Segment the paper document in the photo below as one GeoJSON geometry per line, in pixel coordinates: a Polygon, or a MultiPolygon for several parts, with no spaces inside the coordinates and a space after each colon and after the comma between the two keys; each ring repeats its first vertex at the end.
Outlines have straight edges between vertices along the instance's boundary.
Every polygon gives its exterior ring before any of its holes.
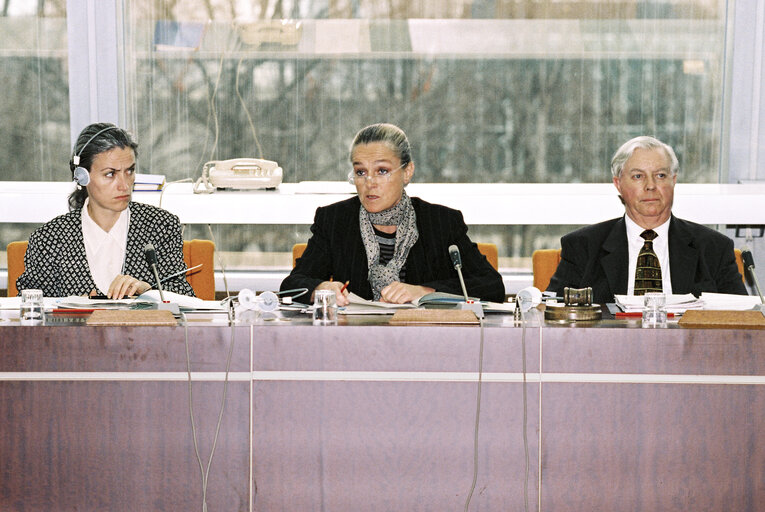
{"type": "MultiPolygon", "coordinates": [[[[20,295],[15,297],[0,297],[0,310],[14,310],[18,311],[20,307],[21,301],[20,295]]],[[[56,307],[56,302],[61,299],[57,299],[59,298],[44,297],[43,300],[45,310],[50,310],[56,307]]]]}
{"type": "MultiPolygon", "coordinates": [[[[693,295],[694,294],[670,294],[666,296],[666,311],[669,313],[681,314],[689,309],[703,309],[704,302],[693,295]]],[[[626,295],[615,295],[616,303],[619,308],[624,312],[642,312],[644,301],[644,296],[626,295]]]]}
{"type": "MultiPolygon", "coordinates": [[[[348,296],[350,304],[340,311],[341,314],[392,314],[399,309],[408,309],[426,306],[442,307],[445,306],[455,306],[459,303],[464,302],[464,296],[442,292],[431,292],[410,303],[398,304],[377,301],[373,301],[364,299],[353,293],[348,296]]],[[[493,312],[512,312],[514,309],[514,303],[503,304],[497,303],[482,303],[485,307],[489,306],[493,312]]],[[[477,302],[481,302],[477,298],[470,298],[477,302]]]]}
{"type": "MultiPolygon", "coordinates": [[[[217,301],[206,301],[199,298],[179,294],[167,291],[163,291],[164,299],[167,301],[178,304],[179,309],[186,311],[195,310],[199,311],[222,310],[227,308],[217,301]]],[[[135,300],[153,303],[157,303],[161,302],[160,294],[158,290],[149,290],[135,299],[135,300]]]]}
{"type": "Polygon", "coordinates": [[[84,296],[69,296],[55,299],[54,303],[55,307],[65,309],[127,309],[144,307],[145,308],[151,307],[152,303],[149,301],[131,298],[117,299],[94,299],[84,296]]]}
{"type": "Polygon", "coordinates": [[[379,301],[375,301],[364,299],[352,292],[349,292],[348,298],[351,306],[352,305],[364,306],[368,308],[393,309],[413,308],[417,306],[410,303],[401,304],[397,304],[379,301]]]}
{"type": "Polygon", "coordinates": [[[761,304],[760,298],[756,296],[728,294],[706,292],[702,292],[700,299],[705,303],[704,309],[713,310],[751,310],[756,305],[761,304]]]}

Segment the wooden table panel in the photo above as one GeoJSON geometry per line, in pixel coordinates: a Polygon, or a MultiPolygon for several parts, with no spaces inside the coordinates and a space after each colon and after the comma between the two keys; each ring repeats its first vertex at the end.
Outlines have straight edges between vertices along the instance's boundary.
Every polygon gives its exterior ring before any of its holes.
{"type": "Polygon", "coordinates": [[[762,440],[765,417],[765,387],[741,385],[647,384],[604,384],[548,383],[543,385],[542,436],[542,509],[569,512],[600,510],[673,511],[708,511],[733,510],[740,512],[765,510],[765,445],[762,440]]]}
{"type": "Polygon", "coordinates": [[[545,328],[543,334],[544,339],[542,368],[545,372],[558,373],[599,373],[721,375],[765,375],[765,331],[718,329],[637,329],[563,328],[545,328]]]}
{"type": "MultiPolygon", "coordinates": [[[[254,388],[255,405],[254,412],[255,480],[258,489],[254,510],[412,511],[461,510],[472,482],[475,414],[477,384],[448,382],[285,382],[258,382],[254,388]]],[[[479,433],[479,472],[471,510],[517,510],[522,508],[525,462],[523,443],[523,398],[521,385],[483,383],[479,433]]],[[[537,467],[538,386],[528,385],[529,494],[535,499],[537,467]]]]}
{"type": "MultiPolygon", "coordinates": [[[[186,371],[185,333],[183,327],[134,327],[38,326],[16,326],[12,327],[0,327],[0,372],[12,371],[19,372],[127,372],[186,371]]],[[[193,371],[220,371],[224,369],[232,332],[230,327],[190,326],[188,330],[193,371]],[[204,342],[203,351],[195,350],[200,342],[204,342]]],[[[249,371],[250,326],[239,326],[234,328],[235,345],[231,371],[249,371]]]]}
{"type": "MultiPolygon", "coordinates": [[[[200,470],[194,452],[190,421],[187,384],[183,382],[0,382],[0,410],[5,411],[0,436],[0,511],[75,510],[81,511],[200,510],[202,501],[200,470]]],[[[231,382],[229,386],[225,412],[208,485],[208,502],[211,510],[248,511],[249,475],[249,382],[231,382]]],[[[222,382],[193,382],[197,436],[201,455],[206,465],[211,448],[224,386],[222,382]]]]}

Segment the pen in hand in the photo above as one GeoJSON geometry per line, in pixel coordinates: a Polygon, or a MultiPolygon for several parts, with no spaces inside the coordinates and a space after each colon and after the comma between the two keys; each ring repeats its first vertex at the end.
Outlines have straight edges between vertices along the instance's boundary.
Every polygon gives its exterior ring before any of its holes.
{"type": "Polygon", "coordinates": [[[349,279],[348,282],[347,280],[341,289],[340,290],[341,295],[347,288],[350,282],[349,279]]]}

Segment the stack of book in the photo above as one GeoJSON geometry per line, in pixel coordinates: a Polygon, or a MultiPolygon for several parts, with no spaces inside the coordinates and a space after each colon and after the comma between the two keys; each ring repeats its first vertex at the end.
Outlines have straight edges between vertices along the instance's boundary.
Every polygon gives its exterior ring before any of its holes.
{"type": "Polygon", "coordinates": [[[165,175],[142,174],[138,173],[135,176],[134,191],[161,191],[165,185],[165,175]]]}

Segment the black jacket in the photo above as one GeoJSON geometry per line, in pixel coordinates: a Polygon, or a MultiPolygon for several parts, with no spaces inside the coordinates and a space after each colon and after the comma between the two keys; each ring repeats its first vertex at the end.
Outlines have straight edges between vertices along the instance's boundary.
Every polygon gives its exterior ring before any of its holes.
{"type": "MultiPolygon", "coordinates": [[[[593,287],[593,301],[601,304],[615,301],[614,296],[627,294],[629,254],[625,219],[621,217],[579,229],[561,238],[561,260],[547,288],[562,297],[564,287],[582,288],[593,287]]],[[[697,296],[704,292],[748,294],[735,260],[732,240],[720,233],[704,226],[671,216],[668,234],[670,270],[673,294],[691,293],[697,296]]]]}
{"type": "MultiPolygon", "coordinates": [[[[409,251],[405,266],[407,283],[431,287],[438,291],[462,294],[457,272],[452,265],[447,248],[454,243],[459,248],[463,265],[462,270],[468,294],[473,297],[499,302],[504,302],[504,287],[501,276],[478,250],[476,245],[470,241],[461,212],[439,205],[432,204],[417,198],[411,198],[416,215],[419,238],[409,251]]],[[[348,290],[366,299],[372,299],[373,295],[368,279],[368,268],[366,252],[362,240],[358,218],[360,206],[359,197],[355,197],[317,209],[306,250],[289,276],[281,284],[281,290],[307,288],[309,297],[317,285],[331,277],[340,282],[350,281],[348,290]]]]}

